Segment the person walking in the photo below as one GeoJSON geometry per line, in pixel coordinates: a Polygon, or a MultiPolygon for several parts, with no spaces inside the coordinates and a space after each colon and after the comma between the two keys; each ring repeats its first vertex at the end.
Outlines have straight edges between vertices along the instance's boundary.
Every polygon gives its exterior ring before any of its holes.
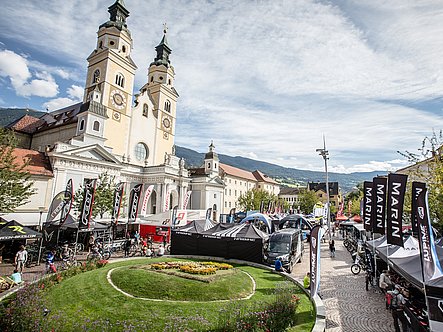
{"type": "Polygon", "coordinates": [[[387,293],[391,293],[392,297],[391,302],[392,318],[393,316],[395,332],[400,332],[400,328],[399,324],[399,320],[402,326],[402,332],[407,332],[407,328],[406,317],[405,317],[403,309],[406,302],[405,298],[404,297],[400,291],[398,286],[397,285],[393,292],[389,291],[387,293]]]}
{"type": "Polygon", "coordinates": [[[126,236],[124,250],[125,248],[124,253],[124,257],[128,257],[129,255],[132,242],[132,241],[129,235],[129,231],[128,234],[126,236]]]}
{"type": "Polygon", "coordinates": [[[335,242],[333,239],[329,241],[329,245],[330,255],[331,258],[335,257],[335,242]]]}
{"type": "Polygon", "coordinates": [[[26,262],[28,258],[28,254],[23,244],[19,247],[19,251],[16,253],[15,260],[15,270],[19,271],[21,274],[23,271],[23,269],[26,262]]]}

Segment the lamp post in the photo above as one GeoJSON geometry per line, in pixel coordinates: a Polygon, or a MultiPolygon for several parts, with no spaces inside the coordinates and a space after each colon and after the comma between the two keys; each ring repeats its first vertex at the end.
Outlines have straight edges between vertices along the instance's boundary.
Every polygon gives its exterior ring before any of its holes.
{"type": "Polygon", "coordinates": [[[327,221],[328,235],[330,241],[332,239],[331,235],[330,214],[330,203],[329,186],[328,175],[327,162],[329,153],[327,149],[326,151],[325,139],[323,136],[324,145],[323,149],[316,149],[316,153],[317,152],[323,157],[325,165],[326,185],[327,205],[327,221]]]}
{"type": "MultiPolygon", "coordinates": [[[[42,219],[42,215],[45,209],[45,207],[39,207],[39,226],[38,228],[39,232],[42,232],[42,225],[41,226],[42,219]]],[[[37,264],[40,265],[41,256],[41,252],[43,239],[43,232],[40,240],[39,251],[38,253],[37,264]]]]}

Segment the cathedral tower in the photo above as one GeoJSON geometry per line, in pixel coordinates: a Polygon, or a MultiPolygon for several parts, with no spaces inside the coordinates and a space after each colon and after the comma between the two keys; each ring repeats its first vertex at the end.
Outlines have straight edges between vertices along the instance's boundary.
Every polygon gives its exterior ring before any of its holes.
{"type": "Polygon", "coordinates": [[[168,44],[166,36],[167,34],[167,28],[165,23],[163,37],[159,45],[155,47],[157,54],[153,62],[151,63],[148,72],[148,82],[146,86],[152,98],[154,105],[154,114],[156,115],[157,121],[155,132],[154,163],[156,165],[163,163],[166,154],[173,154],[173,149],[175,136],[176,114],[176,103],[179,96],[174,87],[174,81],[175,73],[174,68],[170,63],[169,57],[171,53],[171,49],[168,44]]]}
{"type": "Polygon", "coordinates": [[[88,68],[83,102],[93,100],[101,103],[107,110],[107,117],[105,121],[103,135],[106,140],[104,145],[111,148],[113,153],[122,157],[125,153],[129,138],[129,128],[132,114],[131,109],[135,71],[137,67],[131,58],[132,42],[131,34],[127,27],[126,20],[129,15],[123,0],[117,0],[108,9],[110,19],[99,27],[96,48],[87,59],[88,63],[88,68]]]}

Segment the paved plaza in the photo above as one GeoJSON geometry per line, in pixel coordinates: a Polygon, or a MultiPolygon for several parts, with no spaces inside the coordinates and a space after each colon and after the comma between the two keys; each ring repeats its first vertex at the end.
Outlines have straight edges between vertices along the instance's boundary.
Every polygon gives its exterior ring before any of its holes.
{"type": "MultiPolygon", "coordinates": [[[[331,332],[349,332],[353,331],[364,332],[390,332],[395,331],[393,325],[393,319],[390,311],[385,309],[384,295],[379,292],[377,287],[368,291],[365,290],[365,272],[363,271],[358,275],[354,276],[351,272],[350,267],[352,260],[350,255],[340,240],[335,239],[336,251],[336,258],[329,258],[329,252],[328,243],[323,243],[321,249],[321,281],[319,293],[324,303],[326,310],[326,331],[331,332]]],[[[301,281],[304,276],[309,270],[309,257],[308,244],[305,244],[305,255],[301,264],[296,265],[293,274],[301,281]]]]}

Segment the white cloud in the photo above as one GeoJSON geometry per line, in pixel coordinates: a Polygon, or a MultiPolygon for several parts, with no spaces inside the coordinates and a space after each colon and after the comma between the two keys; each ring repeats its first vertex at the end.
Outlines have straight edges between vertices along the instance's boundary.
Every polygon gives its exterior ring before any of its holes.
{"type": "Polygon", "coordinates": [[[52,99],[44,103],[43,102],[43,107],[49,111],[51,111],[59,109],[73,104],[75,102],[71,99],[66,97],[62,97],[58,98],[52,99]]]}
{"type": "Polygon", "coordinates": [[[68,88],[66,92],[67,92],[68,96],[73,99],[78,101],[82,99],[84,94],[84,90],[83,87],[75,85],[72,85],[72,86],[68,88]]]}
{"type": "MultiPolygon", "coordinates": [[[[166,21],[170,27],[167,37],[172,50],[171,60],[176,70],[176,87],[181,96],[178,102],[176,143],[205,153],[212,138],[219,153],[246,156],[291,167],[322,170],[323,161],[314,150],[322,146],[322,134],[326,135],[331,169],[344,171],[402,167],[396,151],[413,150],[420,146],[420,141],[434,129],[443,128],[443,38],[443,2],[424,0],[419,3],[401,1],[363,0],[326,2],[306,0],[212,2],[206,1],[151,1],[147,7],[142,0],[133,0],[126,4],[131,14],[127,21],[134,40],[132,57],[138,66],[135,91],[146,82],[146,71],[155,54],[154,48],[161,39],[162,23],[166,21]],[[147,18],[151,28],[146,30],[147,18]]],[[[0,67],[0,76],[31,84],[36,77],[34,71],[74,81],[64,97],[49,101],[51,109],[81,99],[87,57],[95,47],[97,27],[108,19],[107,1],[88,2],[73,0],[68,2],[23,0],[18,3],[5,2],[0,27],[4,34],[30,48],[65,62],[58,65],[34,63],[24,57],[15,57],[14,70],[0,67]]],[[[30,88],[23,87],[25,93],[30,93],[30,88]]],[[[49,79],[39,79],[50,83],[49,79]]]]}
{"type": "Polygon", "coordinates": [[[73,104],[81,101],[83,97],[83,92],[84,92],[82,87],[74,85],[70,86],[72,87],[67,88],[66,92],[68,96],[69,97],[61,97],[49,100],[42,105],[44,108],[50,111],[56,110],[73,104]]]}
{"type": "Polygon", "coordinates": [[[0,51],[0,76],[9,77],[10,81],[17,95],[27,97],[31,96],[50,97],[56,96],[58,92],[58,86],[50,74],[43,72],[36,72],[35,75],[36,79],[31,79],[32,75],[28,67],[26,58],[9,50],[0,51]]]}

